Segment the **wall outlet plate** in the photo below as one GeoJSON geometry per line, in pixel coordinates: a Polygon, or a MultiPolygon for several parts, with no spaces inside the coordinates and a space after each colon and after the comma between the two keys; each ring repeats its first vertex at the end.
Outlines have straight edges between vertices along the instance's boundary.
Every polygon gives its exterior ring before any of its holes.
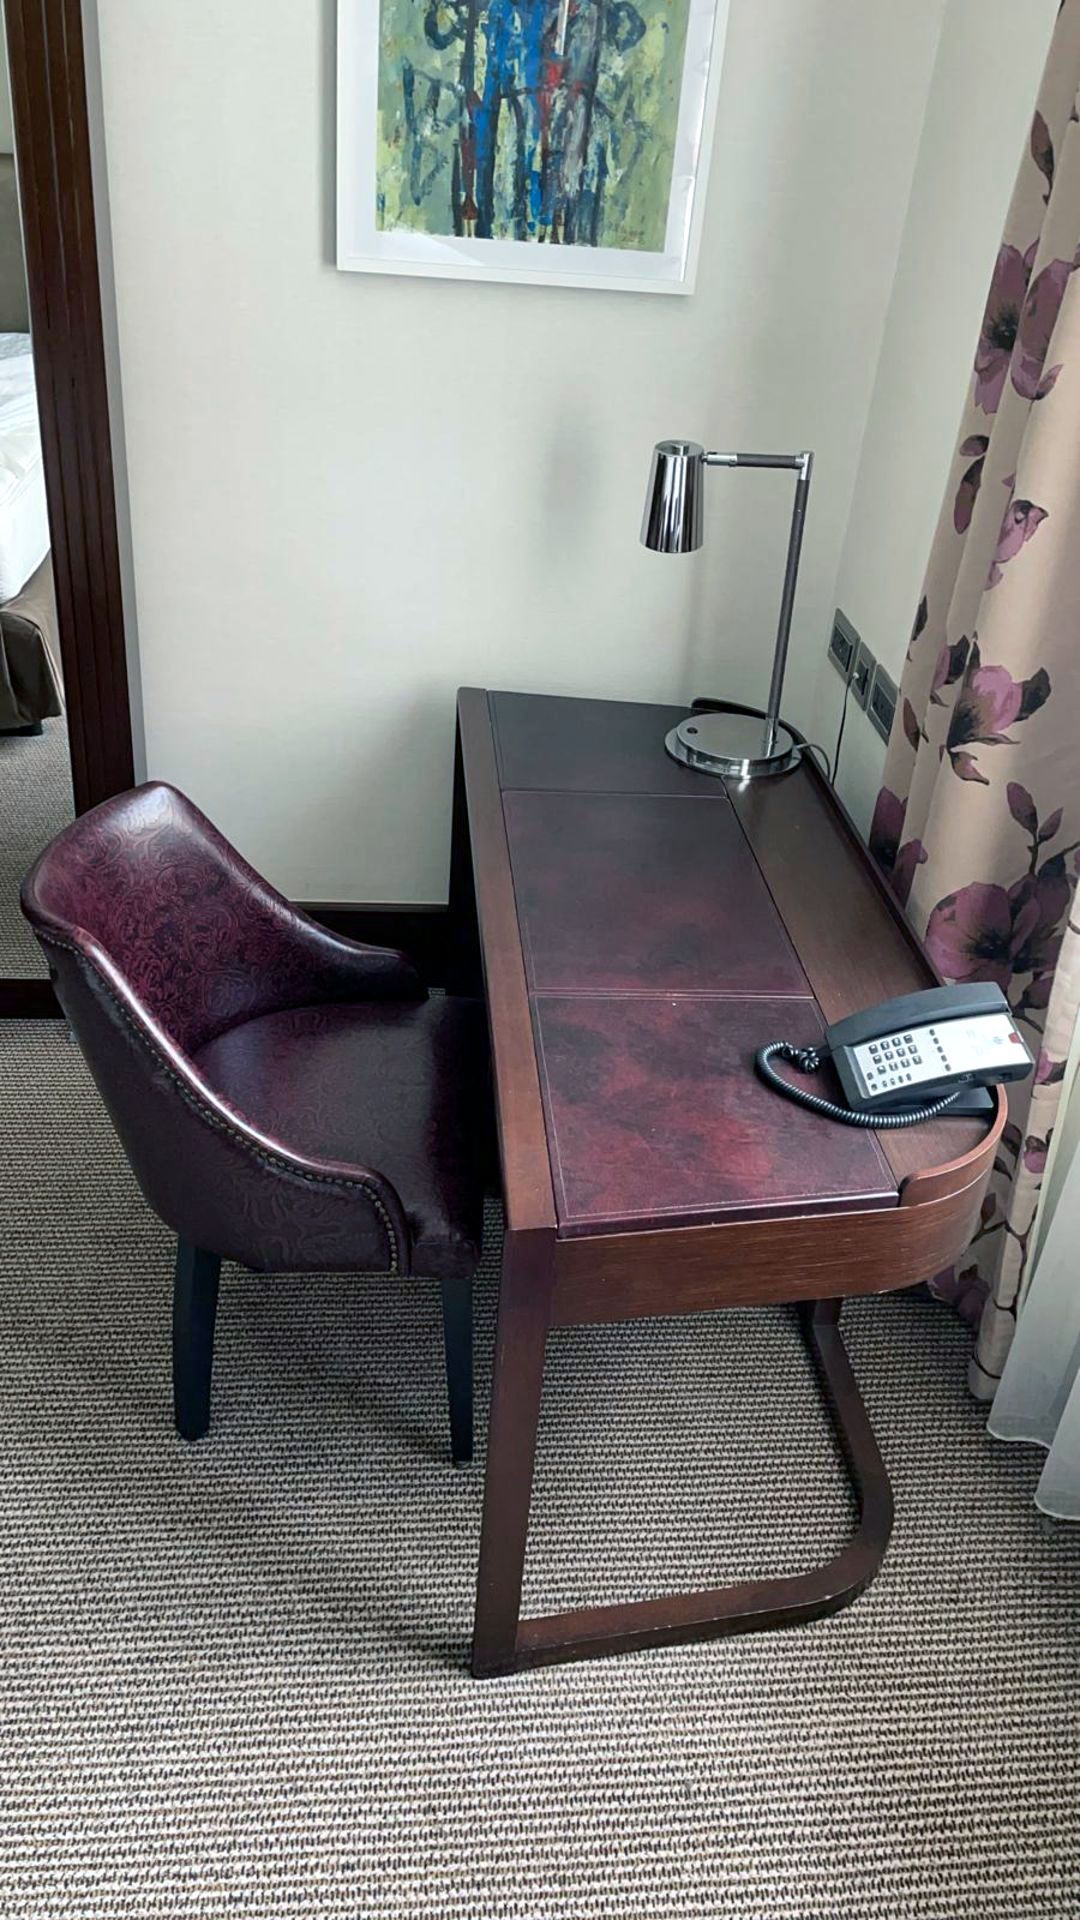
{"type": "Polygon", "coordinates": [[[860,642],[858,633],[841,610],[836,609],[828,647],[828,657],[846,684],[850,679],[860,642]]]}
{"type": "Polygon", "coordinates": [[[897,687],[879,663],[874,672],[867,711],[872,724],[884,741],[889,741],[898,699],[897,687]]]}
{"type": "Polygon", "coordinates": [[[865,710],[868,705],[875,666],[874,657],[864,642],[860,639],[851,676],[851,691],[860,707],[865,710]]]}

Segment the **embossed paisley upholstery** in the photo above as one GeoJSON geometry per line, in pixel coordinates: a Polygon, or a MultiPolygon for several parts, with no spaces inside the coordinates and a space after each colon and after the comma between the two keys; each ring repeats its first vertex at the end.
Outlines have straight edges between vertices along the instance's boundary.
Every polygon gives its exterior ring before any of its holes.
{"type": "Polygon", "coordinates": [[[400,1198],[405,1215],[414,1271],[437,1279],[467,1277],[479,1258],[482,1197],[475,1166],[482,1149],[483,1120],[478,1100],[470,1096],[484,1052],[483,1009],[475,1002],[436,998],[419,1002],[342,1004],[304,1007],[268,1014],[227,1031],[196,1053],[195,1068],[222,1099],[237,1110],[260,1116],[262,1127],[309,1159],[340,1163],[350,1159],[378,1169],[400,1198]]]}
{"type": "Polygon", "coordinates": [[[23,908],[46,953],[57,991],[149,1203],[181,1240],[261,1271],[414,1271],[438,1279],[470,1276],[480,1254],[485,1072],[481,1013],[468,1001],[430,1000],[409,961],[400,953],[360,945],[316,926],[257,875],[191,802],[170,786],[153,782],[83,814],[49,845],[23,885],[23,908]]]}

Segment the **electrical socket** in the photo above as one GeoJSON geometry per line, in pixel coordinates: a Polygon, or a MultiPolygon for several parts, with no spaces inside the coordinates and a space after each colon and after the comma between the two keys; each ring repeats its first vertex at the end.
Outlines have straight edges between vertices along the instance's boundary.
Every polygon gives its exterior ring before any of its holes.
{"type": "Polygon", "coordinates": [[[865,710],[868,705],[872,680],[876,663],[874,657],[864,642],[859,640],[851,675],[851,690],[860,707],[865,710]]]}
{"type": "Polygon", "coordinates": [[[869,719],[883,740],[888,742],[895,714],[898,696],[897,687],[879,663],[874,672],[867,711],[869,719]]]}
{"type": "Polygon", "coordinates": [[[860,642],[858,634],[841,610],[836,609],[828,647],[828,657],[846,684],[850,680],[860,642]]]}

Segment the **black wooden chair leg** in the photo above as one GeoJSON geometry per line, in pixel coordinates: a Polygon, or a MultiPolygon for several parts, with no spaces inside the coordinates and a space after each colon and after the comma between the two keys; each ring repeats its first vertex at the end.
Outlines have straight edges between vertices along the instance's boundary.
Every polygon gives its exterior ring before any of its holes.
{"type": "Polygon", "coordinates": [[[467,1463],[473,1456],[473,1337],[472,1280],[444,1280],[440,1283],[446,1359],[452,1458],[455,1465],[467,1463]]]}
{"type": "Polygon", "coordinates": [[[172,1352],[175,1423],[180,1436],[194,1442],[206,1433],[209,1426],[214,1332],[221,1261],[219,1257],[182,1241],[178,1242],[173,1305],[172,1352]]]}

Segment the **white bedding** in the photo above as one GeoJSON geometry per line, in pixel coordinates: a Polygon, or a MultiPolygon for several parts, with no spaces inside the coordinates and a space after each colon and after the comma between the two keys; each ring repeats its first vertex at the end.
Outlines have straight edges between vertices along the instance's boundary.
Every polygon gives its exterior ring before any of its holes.
{"type": "Polygon", "coordinates": [[[20,591],[48,552],[49,540],[41,445],[30,338],[28,334],[0,333],[0,603],[8,601],[20,591]]]}

